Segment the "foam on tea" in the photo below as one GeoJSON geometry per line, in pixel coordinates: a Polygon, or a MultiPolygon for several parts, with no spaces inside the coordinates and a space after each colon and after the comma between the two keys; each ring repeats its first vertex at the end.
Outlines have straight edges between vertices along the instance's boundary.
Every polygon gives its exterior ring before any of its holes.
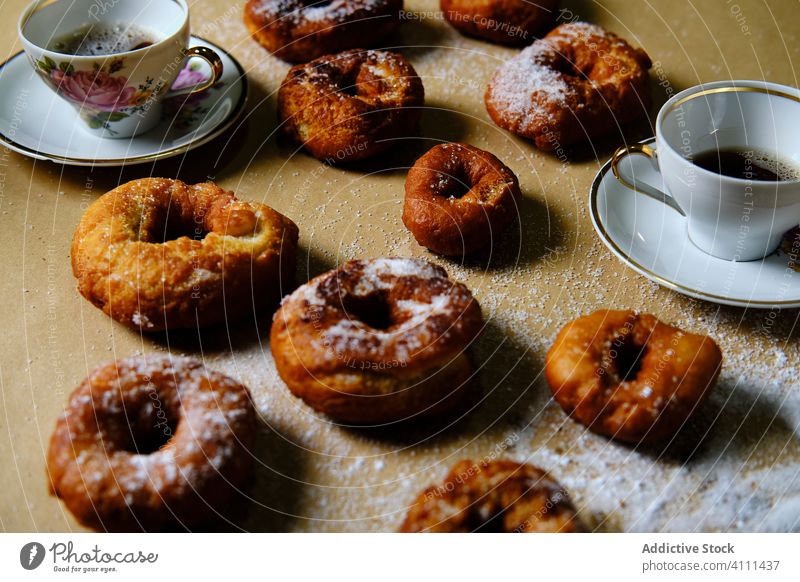
{"type": "Polygon", "coordinates": [[[99,56],[116,54],[144,48],[157,42],[156,36],[151,32],[131,24],[119,24],[101,23],[99,24],[87,24],[69,33],[54,38],[47,48],[52,51],[77,56],[99,56]]]}

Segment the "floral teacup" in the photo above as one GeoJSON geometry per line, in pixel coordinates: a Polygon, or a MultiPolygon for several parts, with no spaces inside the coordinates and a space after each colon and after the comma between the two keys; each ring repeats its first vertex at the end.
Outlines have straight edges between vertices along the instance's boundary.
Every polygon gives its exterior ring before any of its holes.
{"type": "Polygon", "coordinates": [[[86,130],[104,137],[128,137],[148,131],[160,121],[162,101],[166,98],[203,91],[214,85],[222,74],[222,61],[214,51],[205,47],[187,48],[189,41],[189,10],[185,0],[41,0],[36,0],[24,10],[19,20],[18,31],[25,51],[40,78],[60,96],[75,107],[86,130]],[[143,48],[108,55],[82,56],[60,53],[46,48],[53,40],[99,22],[113,26],[134,26],[151,34],[154,42],[143,48]],[[200,83],[187,85],[185,78],[179,85],[173,86],[187,59],[195,56],[206,61],[211,69],[210,75],[198,75],[200,83]]]}

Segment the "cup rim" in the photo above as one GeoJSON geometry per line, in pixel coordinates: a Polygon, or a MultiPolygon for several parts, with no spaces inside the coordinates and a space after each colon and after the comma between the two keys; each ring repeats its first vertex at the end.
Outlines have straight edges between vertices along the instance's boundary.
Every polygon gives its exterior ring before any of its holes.
{"type": "MultiPolygon", "coordinates": [[[[43,1],[41,0],[32,0],[22,11],[18,19],[17,26],[17,33],[23,44],[35,48],[48,56],[57,55],[62,59],[67,58],[70,60],[95,60],[122,56],[135,55],[166,44],[174,39],[186,26],[189,20],[189,8],[186,0],[170,0],[180,6],[183,10],[184,15],[183,22],[175,32],[146,47],[105,55],[72,55],[51,50],[32,41],[24,34],[24,25],[30,17],[43,1]]],[[[55,0],[57,2],[67,0],[55,0]]]]}
{"type": "Polygon", "coordinates": [[[655,125],[657,147],[663,142],[669,151],[676,155],[684,162],[690,164],[703,175],[708,175],[738,183],[784,185],[792,185],[800,183],[800,178],[776,181],[741,178],[726,175],[706,169],[693,163],[679,152],[663,138],[661,128],[665,118],[678,104],[703,95],[721,92],[756,92],[792,99],[800,104],[800,89],[794,87],[766,81],[752,80],[720,80],[696,85],[686,89],[674,95],[664,103],[657,114],[655,125]]]}

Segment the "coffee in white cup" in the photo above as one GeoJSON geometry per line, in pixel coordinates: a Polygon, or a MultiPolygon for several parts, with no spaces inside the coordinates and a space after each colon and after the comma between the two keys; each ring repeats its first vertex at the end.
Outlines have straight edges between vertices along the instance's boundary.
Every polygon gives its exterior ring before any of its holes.
{"type": "Polygon", "coordinates": [[[659,200],[685,216],[689,239],[704,252],[726,260],[745,261],[761,259],[776,250],[784,233],[800,223],[800,89],[761,81],[721,81],[696,86],[676,94],[663,105],[657,116],[655,148],[642,144],[620,147],[612,157],[612,170],[619,181],[638,192],[659,200]],[[666,193],[635,178],[620,163],[628,154],[643,154],[651,159],[662,176],[666,193]]]}

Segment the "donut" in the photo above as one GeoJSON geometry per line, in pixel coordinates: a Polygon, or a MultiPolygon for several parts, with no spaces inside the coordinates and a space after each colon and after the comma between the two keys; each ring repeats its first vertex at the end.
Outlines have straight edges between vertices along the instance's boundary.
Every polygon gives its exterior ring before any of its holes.
{"type": "Polygon", "coordinates": [[[544,471],[536,466],[501,459],[476,463],[465,459],[454,466],[442,484],[430,487],[421,493],[410,508],[400,530],[404,533],[463,533],[478,532],[501,533],[571,533],[583,531],[567,492],[544,471]]]}
{"type": "Polygon", "coordinates": [[[402,220],[419,244],[439,254],[453,256],[468,254],[495,242],[500,234],[518,215],[518,206],[521,196],[517,176],[492,154],[464,143],[447,143],[435,146],[417,160],[407,174],[402,220]]]}
{"type": "Polygon", "coordinates": [[[96,368],[71,395],[50,439],[47,461],[51,493],[59,498],[82,525],[100,531],[159,531],[191,528],[207,524],[222,511],[248,479],[252,461],[251,450],[256,432],[256,414],[247,388],[222,374],[207,370],[198,360],[166,356],[149,356],[120,360],[96,368]]]}
{"type": "Polygon", "coordinates": [[[158,178],[145,178],[126,183],[103,195],[88,207],[74,234],[71,252],[72,268],[82,295],[114,320],[141,331],[152,332],[178,328],[190,328],[239,319],[268,305],[275,305],[293,279],[298,230],[292,221],[264,204],[242,201],[213,183],[188,185],[178,180],[158,178]]]}
{"type": "Polygon", "coordinates": [[[647,114],[651,100],[648,70],[652,63],[643,49],[634,49],[624,40],[598,26],[580,22],[562,24],[503,64],[494,72],[485,94],[485,104],[490,117],[500,127],[534,141],[537,148],[546,151],[561,151],[564,146],[583,143],[608,134],[623,125],[647,114]]]}
{"type": "Polygon", "coordinates": [[[551,26],[556,19],[559,0],[440,0],[440,7],[446,20],[461,33],[500,44],[513,45],[528,44],[551,26]]]}
{"type": "Polygon", "coordinates": [[[332,163],[348,162],[366,159],[388,150],[398,138],[417,134],[424,98],[423,84],[410,63],[400,54],[384,51],[364,50],[352,50],[333,55],[324,56],[307,64],[294,66],[282,83],[278,95],[278,114],[281,134],[291,142],[304,147],[314,157],[332,163]]]}
{"type": "Polygon", "coordinates": [[[482,329],[483,321],[479,304],[464,285],[450,280],[442,268],[419,259],[380,258],[351,261],[339,268],[316,277],[286,298],[275,315],[270,335],[270,345],[278,372],[292,393],[312,408],[337,421],[361,424],[394,422],[450,410],[460,402],[473,372],[467,349],[482,329]]]}
{"type": "Polygon", "coordinates": [[[691,334],[661,322],[651,315],[625,311],[602,310],[570,322],[561,330],[545,358],[545,375],[556,400],[566,413],[596,433],[622,441],[633,443],[662,441],[674,435],[694,411],[700,407],[713,387],[721,369],[722,355],[716,343],[707,336],[691,334]]]}
{"type": "Polygon", "coordinates": [[[371,47],[399,27],[403,0],[339,0],[325,1],[303,0],[248,0],[244,10],[244,21],[252,37],[262,46],[277,57],[292,63],[307,62],[324,55],[358,47],[371,47]]]}

